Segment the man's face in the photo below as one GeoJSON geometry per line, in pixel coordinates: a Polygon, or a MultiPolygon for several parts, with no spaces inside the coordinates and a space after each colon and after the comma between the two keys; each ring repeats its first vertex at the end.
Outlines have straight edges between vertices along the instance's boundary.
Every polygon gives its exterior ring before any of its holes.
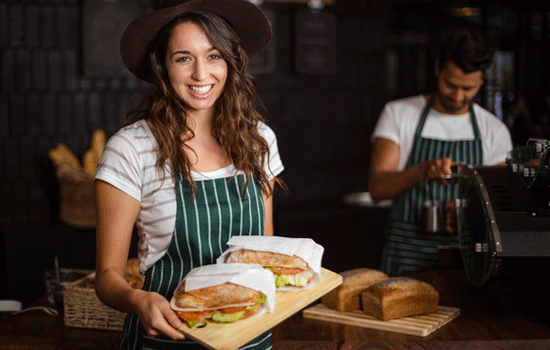
{"type": "Polygon", "coordinates": [[[478,71],[470,73],[466,73],[452,61],[447,61],[442,68],[436,63],[435,74],[437,78],[437,88],[436,97],[433,108],[444,114],[460,115],[468,112],[470,102],[477,94],[484,82],[484,77],[482,72],[478,71]]]}

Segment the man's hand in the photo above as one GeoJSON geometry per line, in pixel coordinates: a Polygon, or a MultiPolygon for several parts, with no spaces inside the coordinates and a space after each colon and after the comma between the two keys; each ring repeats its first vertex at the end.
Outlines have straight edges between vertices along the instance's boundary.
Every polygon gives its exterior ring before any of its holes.
{"type": "Polygon", "coordinates": [[[448,158],[447,157],[443,158],[426,161],[426,179],[432,179],[439,183],[443,185],[448,185],[450,182],[450,180],[445,178],[445,176],[449,176],[453,174],[452,167],[457,164],[448,158]]]}

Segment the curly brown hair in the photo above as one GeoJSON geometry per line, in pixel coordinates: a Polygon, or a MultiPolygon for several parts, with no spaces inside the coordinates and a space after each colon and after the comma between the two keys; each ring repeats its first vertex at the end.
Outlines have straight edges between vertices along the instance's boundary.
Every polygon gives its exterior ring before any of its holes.
{"type": "MultiPolygon", "coordinates": [[[[191,164],[184,148],[190,149],[185,143],[194,137],[193,131],[189,128],[184,102],[174,91],[169,81],[165,65],[166,49],[171,32],[175,26],[187,21],[191,21],[201,26],[215,48],[220,51],[228,66],[228,76],[223,92],[216,103],[213,135],[218,141],[235,167],[246,174],[245,190],[252,176],[265,195],[271,195],[273,190],[263,165],[268,163],[269,147],[266,141],[258,132],[258,124],[265,121],[264,117],[258,112],[261,102],[256,94],[256,87],[254,79],[247,70],[248,57],[238,37],[229,25],[221,18],[210,13],[195,12],[181,15],[160,30],[150,48],[146,69],[149,80],[155,82],[146,91],[140,105],[128,115],[127,125],[143,119],[147,120],[158,144],[158,159],[156,165],[157,169],[164,174],[165,165],[168,161],[172,168],[173,175],[178,174],[191,186],[193,197],[196,192],[196,185],[191,175],[191,164]]],[[[277,177],[276,182],[282,184],[277,177]]]]}

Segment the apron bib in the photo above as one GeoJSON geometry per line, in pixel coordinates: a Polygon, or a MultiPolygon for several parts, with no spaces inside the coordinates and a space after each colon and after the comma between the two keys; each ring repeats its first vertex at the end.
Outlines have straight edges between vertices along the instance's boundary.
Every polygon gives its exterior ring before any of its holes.
{"type": "MultiPolygon", "coordinates": [[[[242,196],[246,177],[242,174],[231,178],[223,178],[196,182],[197,190],[194,200],[190,200],[191,191],[185,183],[176,178],[177,217],[171,243],[165,255],[150,268],[146,274],[143,290],[156,291],[170,300],[178,284],[192,268],[216,263],[216,259],[228,248],[226,243],[232,235],[264,235],[264,205],[261,190],[254,181],[250,181],[243,201],[242,196]]],[[[175,341],[165,338],[152,338],[148,337],[136,314],[128,314],[125,321],[120,349],[207,349],[201,345],[191,340],[175,341]]],[[[272,349],[271,332],[268,331],[246,345],[242,349],[258,350],[272,349]]]]}
{"type": "MultiPolygon", "coordinates": [[[[391,276],[396,276],[407,270],[416,270],[422,268],[437,266],[439,262],[438,246],[458,245],[457,235],[425,233],[422,224],[422,205],[428,198],[426,179],[396,199],[395,199],[390,215],[385,237],[386,241],[382,258],[382,271],[391,276]]],[[[406,167],[432,159],[447,157],[456,162],[474,165],[478,165],[483,163],[482,147],[480,134],[473,108],[470,104],[470,116],[474,132],[474,140],[468,140],[448,141],[424,138],[421,134],[434,98],[432,94],[423,111],[416,129],[411,152],[408,159],[406,167]]],[[[458,184],[440,185],[434,183],[434,198],[446,203],[458,196],[458,184]]]]}

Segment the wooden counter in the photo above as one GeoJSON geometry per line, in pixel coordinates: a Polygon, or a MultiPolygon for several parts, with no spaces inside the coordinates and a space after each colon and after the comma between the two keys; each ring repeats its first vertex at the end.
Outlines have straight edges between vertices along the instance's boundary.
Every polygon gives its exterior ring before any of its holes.
{"type": "MultiPolygon", "coordinates": [[[[374,348],[393,349],[534,349],[550,349],[550,325],[538,319],[536,312],[529,306],[540,305],[542,311],[548,306],[548,301],[534,301],[528,304],[517,291],[500,281],[491,282],[482,288],[478,288],[467,283],[463,270],[434,270],[411,273],[407,275],[430,283],[440,292],[442,305],[460,308],[460,316],[426,337],[413,336],[302,318],[301,312],[294,315],[273,329],[274,349],[370,349],[374,348]]],[[[64,326],[62,316],[50,316],[40,311],[32,311],[0,321],[0,349],[74,349],[78,348],[97,349],[116,349],[121,337],[121,332],[68,328],[64,326]]]]}

